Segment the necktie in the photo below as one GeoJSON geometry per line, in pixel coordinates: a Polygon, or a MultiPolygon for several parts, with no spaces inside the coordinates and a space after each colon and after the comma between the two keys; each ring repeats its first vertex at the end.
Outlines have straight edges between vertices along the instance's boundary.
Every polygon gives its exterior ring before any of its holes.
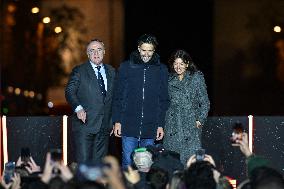
{"type": "Polygon", "coordinates": [[[96,68],[98,69],[98,83],[101,90],[101,92],[104,98],[106,96],[106,92],[103,78],[100,72],[100,70],[101,66],[97,66],[96,68]]]}

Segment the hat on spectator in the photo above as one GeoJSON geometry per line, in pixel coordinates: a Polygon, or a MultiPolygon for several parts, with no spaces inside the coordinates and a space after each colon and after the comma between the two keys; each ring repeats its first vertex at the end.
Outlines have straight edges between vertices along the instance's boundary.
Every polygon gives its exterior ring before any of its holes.
{"type": "Polygon", "coordinates": [[[180,154],[176,152],[164,149],[164,150],[159,153],[154,160],[154,162],[151,167],[152,168],[161,168],[167,171],[169,175],[169,178],[172,178],[173,174],[173,172],[179,170],[183,170],[184,168],[184,167],[180,160],[180,154]]]}
{"type": "Polygon", "coordinates": [[[143,172],[147,172],[150,168],[153,163],[152,157],[152,153],[148,151],[147,152],[147,148],[138,148],[136,149],[135,149],[132,156],[133,162],[135,166],[139,171],[143,172]]]}
{"type": "Polygon", "coordinates": [[[251,172],[256,168],[265,166],[268,167],[270,166],[270,164],[268,160],[260,156],[253,155],[249,157],[248,156],[247,162],[248,174],[251,175],[251,172]]]}

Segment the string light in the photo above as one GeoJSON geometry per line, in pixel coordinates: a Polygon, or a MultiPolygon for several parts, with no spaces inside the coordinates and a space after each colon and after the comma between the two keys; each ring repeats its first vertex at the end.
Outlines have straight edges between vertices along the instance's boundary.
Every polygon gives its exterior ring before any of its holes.
{"type": "Polygon", "coordinates": [[[281,31],[281,27],[279,26],[275,26],[273,30],[275,31],[273,32],[280,33],[281,31]]]}
{"type": "Polygon", "coordinates": [[[62,28],[60,26],[56,26],[58,27],[55,27],[54,31],[56,32],[54,33],[58,33],[62,32],[62,28]]]}
{"type": "Polygon", "coordinates": [[[9,86],[7,88],[7,92],[10,94],[14,94],[18,96],[21,95],[22,95],[27,98],[35,98],[35,96],[37,100],[42,100],[42,98],[43,98],[41,93],[37,93],[31,90],[31,91],[25,89],[21,89],[17,87],[9,86]]]}
{"type": "Polygon", "coordinates": [[[33,7],[31,10],[32,13],[34,14],[39,13],[39,8],[37,7],[33,7]]]}
{"type": "Polygon", "coordinates": [[[51,21],[50,17],[44,17],[42,20],[43,23],[46,24],[50,23],[51,21]]]}

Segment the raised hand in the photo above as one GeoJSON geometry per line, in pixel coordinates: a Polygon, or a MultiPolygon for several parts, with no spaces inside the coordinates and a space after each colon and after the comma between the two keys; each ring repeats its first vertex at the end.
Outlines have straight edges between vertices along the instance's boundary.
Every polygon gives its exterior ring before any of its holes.
{"type": "Polygon", "coordinates": [[[41,170],[40,166],[38,166],[35,162],[32,157],[30,157],[30,161],[28,163],[29,166],[25,166],[26,169],[29,173],[30,174],[37,172],[40,172],[41,170]]]}

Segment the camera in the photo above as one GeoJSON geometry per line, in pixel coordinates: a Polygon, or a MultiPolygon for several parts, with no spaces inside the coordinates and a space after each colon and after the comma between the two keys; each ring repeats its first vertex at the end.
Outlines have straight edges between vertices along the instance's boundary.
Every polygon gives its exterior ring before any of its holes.
{"type": "Polygon", "coordinates": [[[236,140],[242,140],[242,135],[244,131],[243,125],[241,123],[237,122],[233,127],[232,136],[231,135],[230,140],[232,144],[236,144],[236,140]]]}
{"type": "Polygon", "coordinates": [[[13,176],[14,176],[15,170],[15,162],[8,162],[5,164],[4,173],[4,180],[6,184],[10,183],[13,176]]]}
{"type": "Polygon", "coordinates": [[[200,149],[196,150],[196,160],[197,162],[202,161],[204,160],[205,156],[205,149],[200,149]]]}

